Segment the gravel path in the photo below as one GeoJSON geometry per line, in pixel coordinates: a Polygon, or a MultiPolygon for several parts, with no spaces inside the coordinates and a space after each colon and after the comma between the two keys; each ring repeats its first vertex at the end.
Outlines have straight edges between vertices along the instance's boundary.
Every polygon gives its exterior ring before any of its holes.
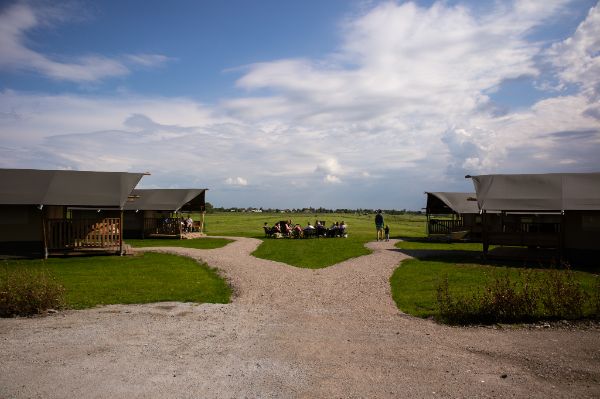
{"type": "Polygon", "coordinates": [[[407,256],[393,247],[394,241],[368,243],[374,253],[319,270],[295,268],[281,263],[254,258],[249,255],[261,242],[255,239],[237,238],[235,242],[219,249],[152,248],[147,250],[175,253],[203,260],[220,271],[233,285],[236,294],[228,305],[167,303],[106,306],[87,310],[62,312],[48,317],[0,320],[0,398],[22,397],[45,398],[249,398],[470,397],[600,397],[600,332],[597,328],[577,329],[535,328],[527,329],[453,328],[409,316],[398,311],[391,298],[389,278],[394,269],[407,256]]]}

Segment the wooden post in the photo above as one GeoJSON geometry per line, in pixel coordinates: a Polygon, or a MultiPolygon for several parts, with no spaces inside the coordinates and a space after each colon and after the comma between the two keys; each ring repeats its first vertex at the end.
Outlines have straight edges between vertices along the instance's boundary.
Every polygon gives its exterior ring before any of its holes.
{"type": "Polygon", "coordinates": [[[180,240],[184,238],[182,236],[183,232],[183,226],[182,222],[181,215],[180,213],[176,213],[176,218],[179,228],[179,238],[180,240]]]}
{"type": "Polygon", "coordinates": [[[559,229],[560,229],[559,234],[559,258],[561,262],[565,261],[565,244],[566,246],[565,239],[566,232],[565,229],[565,219],[566,221],[565,210],[561,211],[561,215],[559,229]]]}
{"type": "Polygon", "coordinates": [[[124,213],[122,209],[120,211],[119,231],[119,250],[120,256],[123,256],[124,255],[123,250],[123,223],[124,213]]]}
{"type": "Polygon", "coordinates": [[[488,252],[489,248],[489,239],[487,229],[487,215],[486,211],[483,211],[481,215],[482,217],[482,231],[483,253],[483,259],[487,259],[488,252]]]}
{"type": "Polygon", "coordinates": [[[201,215],[200,232],[201,233],[203,233],[204,227],[205,215],[206,211],[202,211],[201,215]]]}
{"type": "Polygon", "coordinates": [[[45,212],[43,209],[43,204],[41,210],[40,208],[41,214],[42,225],[43,237],[44,255],[44,259],[48,259],[48,254],[49,256],[48,249],[47,237],[46,224],[45,212]]]}

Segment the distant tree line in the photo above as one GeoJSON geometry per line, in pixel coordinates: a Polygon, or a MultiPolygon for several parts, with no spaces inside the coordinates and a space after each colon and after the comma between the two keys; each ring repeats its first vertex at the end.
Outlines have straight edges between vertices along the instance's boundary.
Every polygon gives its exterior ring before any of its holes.
{"type": "MultiPolygon", "coordinates": [[[[276,208],[250,207],[246,208],[232,207],[228,208],[222,207],[215,207],[207,201],[206,204],[206,213],[223,212],[229,212],[266,213],[300,213],[315,214],[336,213],[340,213],[364,215],[372,214],[376,213],[377,209],[361,208],[351,209],[353,208],[341,208],[331,209],[322,207],[288,208],[276,208]]],[[[416,215],[422,214],[422,211],[415,211],[404,209],[399,210],[393,209],[382,209],[384,214],[393,215],[415,214],[416,215]]]]}

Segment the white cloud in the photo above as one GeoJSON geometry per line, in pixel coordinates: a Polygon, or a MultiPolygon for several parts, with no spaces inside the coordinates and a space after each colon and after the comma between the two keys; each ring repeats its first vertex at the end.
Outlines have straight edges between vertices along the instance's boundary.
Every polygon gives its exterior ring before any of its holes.
{"type": "Polygon", "coordinates": [[[225,180],[225,184],[229,185],[238,186],[247,186],[248,184],[247,180],[239,176],[234,178],[230,177],[225,180]]]}
{"type": "MultiPolygon", "coordinates": [[[[227,98],[210,107],[185,98],[140,97],[126,94],[106,97],[30,94],[8,91],[0,92],[0,167],[53,167],[101,170],[151,171],[144,184],[161,187],[210,187],[209,201],[219,205],[380,207],[421,208],[424,190],[469,190],[464,174],[514,172],[584,171],[599,170],[600,136],[600,109],[588,93],[597,85],[597,10],[592,11],[573,36],[545,52],[540,43],[526,39],[535,28],[557,17],[565,1],[491,2],[482,15],[464,6],[440,2],[427,9],[411,3],[383,3],[346,22],[339,48],[322,59],[293,58],[252,64],[238,80],[236,86],[247,91],[246,96],[227,98]],[[564,82],[582,88],[565,96],[549,97],[529,107],[499,115],[490,114],[488,93],[498,88],[505,79],[539,75],[537,59],[542,53],[564,82]]],[[[12,39],[1,43],[18,44],[25,51],[23,36],[38,18],[30,10],[15,16],[22,21],[0,26],[12,39]]],[[[140,54],[123,58],[138,65],[159,66],[170,60],[162,56],[140,54]]],[[[6,68],[20,59],[10,52],[0,66],[6,68]]],[[[47,66],[35,70],[49,75],[47,66]]]]}
{"type": "Polygon", "coordinates": [[[122,60],[107,57],[100,55],[83,55],[67,60],[57,60],[34,50],[27,46],[27,33],[36,28],[42,28],[57,21],[63,22],[70,17],[71,10],[62,9],[58,7],[33,7],[27,3],[21,2],[5,8],[0,16],[0,69],[22,71],[32,71],[53,79],[74,82],[93,82],[107,78],[123,76],[131,73],[127,63],[142,65],[146,67],[159,66],[168,61],[168,57],[156,54],[143,54],[125,55],[122,60]]]}
{"type": "Polygon", "coordinates": [[[546,53],[551,63],[555,65],[558,69],[558,75],[563,84],[575,84],[581,87],[586,95],[596,101],[600,100],[600,4],[591,8],[586,18],[578,27],[575,33],[570,37],[559,43],[555,43],[546,53]]]}
{"type": "Polygon", "coordinates": [[[334,184],[342,183],[338,176],[327,174],[324,178],[324,182],[334,184]]]}
{"type": "Polygon", "coordinates": [[[162,66],[168,62],[172,60],[172,59],[166,56],[158,54],[131,54],[126,56],[126,58],[133,63],[147,67],[158,67],[162,66]]]}

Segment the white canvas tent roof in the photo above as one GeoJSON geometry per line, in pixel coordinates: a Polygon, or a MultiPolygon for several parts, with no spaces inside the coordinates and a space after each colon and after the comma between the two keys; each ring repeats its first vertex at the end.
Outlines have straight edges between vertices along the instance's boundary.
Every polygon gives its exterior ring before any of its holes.
{"type": "MultiPolygon", "coordinates": [[[[474,199],[476,195],[475,193],[446,192],[445,192],[425,192],[429,196],[433,196],[437,198],[453,211],[459,214],[476,214],[480,211],[477,203],[474,199]]],[[[428,202],[428,208],[430,207],[429,200],[428,202]]]]}
{"type": "Polygon", "coordinates": [[[112,207],[122,209],[130,193],[146,173],[106,172],[59,170],[11,169],[0,169],[0,204],[11,205],[55,205],[88,207],[112,207]]]}
{"type": "Polygon", "coordinates": [[[510,174],[469,176],[473,181],[475,187],[478,204],[480,209],[488,211],[552,211],[575,210],[600,210],[600,173],[554,173],[550,174],[510,174]]]}
{"type": "Polygon", "coordinates": [[[132,192],[133,199],[125,205],[125,210],[162,210],[175,212],[194,199],[206,191],[206,189],[137,189],[132,192]]]}

